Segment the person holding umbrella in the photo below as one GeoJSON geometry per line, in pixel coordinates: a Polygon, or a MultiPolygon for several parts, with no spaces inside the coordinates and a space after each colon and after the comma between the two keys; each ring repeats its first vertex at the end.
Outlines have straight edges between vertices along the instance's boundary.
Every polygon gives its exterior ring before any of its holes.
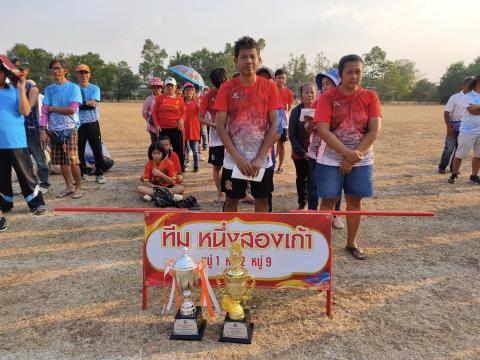
{"type": "Polygon", "coordinates": [[[160,136],[168,136],[171,140],[173,149],[178,155],[183,171],[185,170],[184,165],[183,136],[185,111],[185,105],[183,97],[176,95],[177,81],[171,77],[167,77],[164,82],[164,86],[163,93],[157,96],[155,102],[152,112],[152,116],[154,124],[156,136],[160,139],[160,136]]]}

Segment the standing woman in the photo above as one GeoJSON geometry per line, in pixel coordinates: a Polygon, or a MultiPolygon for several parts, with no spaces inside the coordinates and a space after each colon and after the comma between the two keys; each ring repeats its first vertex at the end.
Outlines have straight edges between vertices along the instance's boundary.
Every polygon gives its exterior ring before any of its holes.
{"type": "Polygon", "coordinates": [[[44,214],[46,210],[42,195],[39,189],[35,175],[33,173],[33,166],[28,148],[26,134],[24,124],[25,121],[24,116],[28,116],[31,110],[26,93],[26,80],[24,74],[17,73],[18,79],[16,86],[7,83],[7,74],[10,74],[0,61],[0,231],[7,230],[7,221],[3,213],[10,211],[13,207],[13,196],[11,172],[13,167],[17,175],[23,195],[30,209],[30,212],[36,215],[44,214]]]}
{"type": "Polygon", "coordinates": [[[173,150],[177,153],[182,167],[182,172],[184,169],[183,132],[184,128],[185,106],[184,99],[180,96],[176,95],[177,84],[175,79],[171,77],[165,78],[163,93],[157,96],[153,109],[152,114],[156,134],[159,139],[162,136],[167,136],[171,139],[173,150]]]}
{"type": "Polygon", "coordinates": [[[77,127],[79,123],[78,109],[82,101],[81,91],[79,86],[67,80],[68,69],[67,64],[64,59],[54,59],[48,64],[53,77],[54,83],[46,87],[43,102],[40,126],[40,133],[41,141],[45,144],[47,141],[46,127],[48,127],[48,136],[52,145],[52,163],[56,165],[60,165],[66,186],[56,197],[60,198],[70,195],[74,199],[78,199],[84,196],[82,188],[82,180],[80,168],[80,161],[78,153],[78,138],[77,127]]]}
{"type": "Polygon", "coordinates": [[[301,103],[291,110],[288,128],[288,135],[290,139],[292,147],[292,151],[291,156],[295,166],[296,174],[296,184],[298,200],[298,209],[305,209],[307,202],[307,184],[309,177],[309,164],[307,151],[308,145],[308,139],[305,130],[304,123],[300,121],[301,110],[304,109],[312,108],[315,98],[316,93],[314,83],[308,82],[302,85],[301,85],[299,90],[301,103]]]}
{"type": "Polygon", "coordinates": [[[194,172],[199,173],[199,148],[200,136],[199,105],[198,99],[195,94],[195,89],[193,83],[188,82],[183,85],[185,108],[185,117],[184,134],[186,145],[185,159],[189,159],[189,149],[193,150],[194,168],[194,172]]]}
{"type": "MultiPolygon", "coordinates": [[[[373,168],[374,156],[372,147],[379,133],[381,126],[381,110],[379,100],[375,92],[361,88],[360,84],[363,76],[364,64],[362,58],[356,55],[348,55],[341,58],[338,67],[341,83],[339,87],[332,88],[320,96],[316,108],[314,119],[319,135],[326,142],[326,147],[317,159],[316,175],[318,196],[322,198],[320,210],[333,210],[343,191],[345,196],[348,211],[361,211],[361,198],[373,196],[373,168]]],[[[358,245],[356,237],[360,223],[360,215],[348,215],[347,220],[347,226],[348,232],[346,250],[359,260],[365,260],[367,255],[358,245]]]]}
{"type": "Polygon", "coordinates": [[[152,91],[152,94],[146,98],[143,104],[142,111],[142,116],[147,124],[147,132],[149,133],[152,144],[160,140],[157,136],[155,126],[152,115],[156,97],[162,93],[163,85],[163,81],[158,77],[154,77],[150,79],[148,88],[152,91]]]}

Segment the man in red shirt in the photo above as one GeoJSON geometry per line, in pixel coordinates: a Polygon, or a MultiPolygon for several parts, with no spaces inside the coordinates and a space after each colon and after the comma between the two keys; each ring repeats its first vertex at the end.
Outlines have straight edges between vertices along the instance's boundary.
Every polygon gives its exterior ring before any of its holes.
{"type": "Polygon", "coordinates": [[[217,132],[226,150],[224,158],[222,177],[222,189],[226,194],[226,200],[224,206],[224,212],[236,212],[239,200],[245,197],[246,183],[250,181],[252,195],[255,199],[255,212],[268,212],[267,198],[272,192],[271,188],[273,172],[269,149],[273,145],[278,126],[278,109],[282,108],[280,97],[276,86],[271,82],[255,75],[261,61],[260,50],[256,41],[249,37],[242,37],[235,44],[235,49],[234,61],[239,72],[239,76],[222,84],[217,94],[215,102],[217,132]],[[245,180],[232,176],[234,168],[238,168],[239,172],[244,176],[252,179],[258,176],[260,172],[264,172],[263,176],[260,181],[245,180]],[[228,118],[228,131],[226,126],[228,118]]]}
{"type": "MultiPolygon", "coordinates": [[[[286,83],[287,78],[287,74],[285,69],[277,69],[275,72],[275,81],[279,91],[286,116],[286,119],[288,119],[288,113],[292,106],[294,101],[293,92],[287,88],[286,83]]],[[[284,125],[283,132],[278,142],[277,147],[277,151],[279,159],[277,174],[281,174],[283,171],[282,165],[283,165],[285,154],[285,150],[284,143],[289,140],[287,135],[288,129],[288,121],[286,121],[284,125]]]]}

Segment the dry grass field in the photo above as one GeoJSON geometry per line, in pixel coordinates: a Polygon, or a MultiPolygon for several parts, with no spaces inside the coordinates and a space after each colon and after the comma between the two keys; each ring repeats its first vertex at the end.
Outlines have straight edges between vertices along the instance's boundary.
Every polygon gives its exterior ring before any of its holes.
{"type": "MultiPolygon", "coordinates": [[[[444,136],[441,106],[384,106],[383,131],[376,145],[375,197],[365,201],[365,210],[435,211],[435,218],[365,218],[360,229],[359,242],[368,250],[369,258],[364,262],[357,261],[344,252],[346,230],[333,231],[334,270],[334,315],[332,320],[323,315],[325,294],[300,291],[259,290],[255,293],[253,314],[255,331],[252,345],[218,343],[221,319],[210,320],[202,342],[172,341],[168,339],[173,317],[160,317],[161,292],[157,289],[151,290],[151,302],[148,311],[141,311],[143,218],[138,214],[54,213],[53,208],[60,206],[93,206],[142,207],[146,205],[134,191],[145,160],[149,139],[140,116],[141,104],[104,104],[101,108],[103,138],[117,163],[107,175],[107,183],[102,186],[91,180],[85,185],[86,195],[80,200],[54,198],[64,183],[59,176],[52,177],[53,189],[46,197],[48,216],[31,218],[20,196],[16,200],[16,208],[8,215],[9,229],[0,235],[0,359],[343,359],[480,359],[480,187],[466,182],[470,171],[469,161],[464,163],[460,180],[456,185],[447,184],[447,176],[436,173],[444,136]]],[[[200,174],[186,173],[187,192],[197,197],[203,211],[213,211],[214,190],[208,164],[202,162],[200,174]]],[[[275,176],[274,211],[287,211],[296,207],[293,163],[287,160],[286,173],[275,176]]],[[[251,205],[242,205],[242,210],[251,211],[251,205]]]]}

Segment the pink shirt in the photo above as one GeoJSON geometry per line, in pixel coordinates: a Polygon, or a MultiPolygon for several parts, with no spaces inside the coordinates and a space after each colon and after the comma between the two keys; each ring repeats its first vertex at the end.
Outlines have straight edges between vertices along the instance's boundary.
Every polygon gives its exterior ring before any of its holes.
{"type": "Polygon", "coordinates": [[[156,96],[152,94],[146,98],[143,104],[142,112],[142,116],[147,122],[147,131],[155,133],[155,127],[148,122],[148,119],[151,115],[155,104],[156,96]]]}

